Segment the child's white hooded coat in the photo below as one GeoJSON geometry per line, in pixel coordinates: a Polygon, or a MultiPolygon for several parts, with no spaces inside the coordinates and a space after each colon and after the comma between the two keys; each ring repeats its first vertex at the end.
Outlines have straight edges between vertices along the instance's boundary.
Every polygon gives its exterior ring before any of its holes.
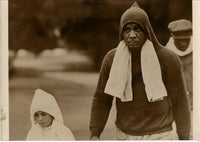
{"type": "Polygon", "coordinates": [[[31,106],[30,113],[31,111],[31,118],[32,126],[27,135],[26,141],[27,140],[75,140],[75,139],[72,133],[69,128],[67,128],[64,124],[63,118],[59,107],[54,97],[50,94],[40,89],[37,89],[35,92],[31,106]],[[34,118],[34,114],[39,111],[42,111],[47,113],[53,116],[54,118],[54,119],[51,126],[47,127],[42,127],[38,124],[35,123],[34,118]]]}

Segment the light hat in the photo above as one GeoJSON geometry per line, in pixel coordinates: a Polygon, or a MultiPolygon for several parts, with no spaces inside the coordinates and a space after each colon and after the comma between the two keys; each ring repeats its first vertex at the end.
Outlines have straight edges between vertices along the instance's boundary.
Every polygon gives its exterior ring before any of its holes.
{"type": "Polygon", "coordinates": [[[191,21],[190,21],[186,19],[179,19],[181,20],[176,20],[169,23],[168,28],[172,34],[173,38],[182,38],[182,39],[186,38],[190,38],[192,35],[192,25],[191,21]]]}

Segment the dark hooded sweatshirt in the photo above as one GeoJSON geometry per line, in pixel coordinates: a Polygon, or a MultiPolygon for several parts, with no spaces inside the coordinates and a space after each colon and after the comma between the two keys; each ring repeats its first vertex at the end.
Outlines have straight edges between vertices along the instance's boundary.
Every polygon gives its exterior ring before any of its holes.
{"type": "MultiPolygon", "coordinates": [[[[121,18],[120,25],[120,40],[122,40],[122,30],[124,26],[128,23],[133,22],[139,24],[144,30],[147,34],[148,39],[152,41],[158,57],[160,63],[162,74],[162,78],[166,88],[168,96],[163,99],[165,100],[153,102],[148,102],[146,95],[145,88],[141,72],[138,73],[132,76],[133,101],[127,102],[122,102],[118,97],[116,100],[117,115],[116,118],[116,124],[119,129],[127,134],[135,136],[140,136],[150,134],[160,133],[172,130],[172,123],[175,119],[179,139],[189,139],[190,127],[190,112],[188,103],[188,99],[186,94],[184,80],[183,82],[182,68],[178,57],[172,52],[162,47],[157,40],[150,23],[147,15],[144,10],[138,7],[132,7],[125,11],[121,18]]],[[[112,104],[113,96],[104,93],[104,89],[109,76],[109,75],[116,49],[114,49],[108,52],[103,61],[101,69],[97,87],[94,96],[92,105],[91,116],[90,124],[91,136],[99,136],[103,130],[107,121],[112,104]]]]}

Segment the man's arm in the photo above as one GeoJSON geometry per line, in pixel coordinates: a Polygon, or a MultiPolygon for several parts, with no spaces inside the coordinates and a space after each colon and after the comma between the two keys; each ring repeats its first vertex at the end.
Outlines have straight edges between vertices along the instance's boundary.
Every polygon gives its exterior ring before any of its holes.
{"type": "Polygon", "coordinates": [[[168,87],[169,85],[168,92],[172,104],[172,108],[175,121],[177,129],[177,132],[180,140],[189,140],[190,132],[191,120],[190,113],[190,109],[189,104],[188,97],[186,93],[185,83],[183,77],[182,68],[180,60],[177,56],[174,55],[173,58],[174,58],[174,62],[172,66],[171,67],[170,72],[171,72],[168,76],[168,87]]]}
{"type": "Polygon", "coordinates": [[[110,51],[105,57],[102,64],[99,77],[98,83],[95,94],[94,95],[92,105],[90,121],[91,140],[98,140],[98,139],[104,128],[108,118],[110,110],[112,105],[113,98],[114,97],[104,93],[104,89],[108,79],[109,75],[110,69],[112,62],[114,54],[113,51],[110,51]]]}

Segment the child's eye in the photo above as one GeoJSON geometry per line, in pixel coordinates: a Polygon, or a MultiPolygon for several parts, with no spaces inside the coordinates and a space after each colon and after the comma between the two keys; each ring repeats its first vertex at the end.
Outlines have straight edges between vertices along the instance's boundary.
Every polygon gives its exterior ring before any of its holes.
{"type": "Polygon", "coordinates": [[[44,112],[41,113],[42,116],[46,116],[48,114],[44,112]]]}
{"type": "Polygon", "coordinates": [[[36,113],[35,112],[34,119],[36,119],[40,116],[38,115],[40,114],[36,113]]]}

